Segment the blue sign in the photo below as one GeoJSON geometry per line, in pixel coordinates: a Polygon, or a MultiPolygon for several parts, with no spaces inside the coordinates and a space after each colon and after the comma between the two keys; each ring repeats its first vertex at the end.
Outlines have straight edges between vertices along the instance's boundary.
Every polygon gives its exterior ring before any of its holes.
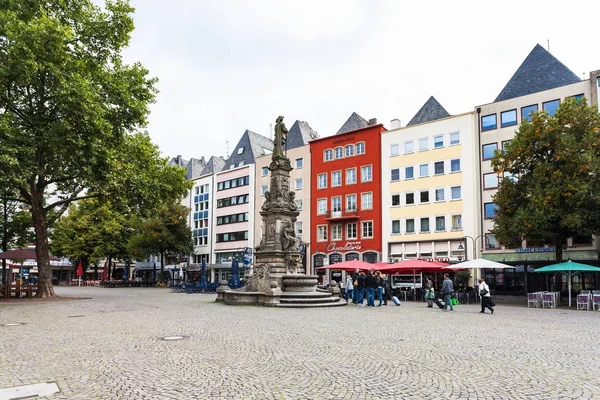
{"type": "Polygon", "coordinates": [[[299,247],[299,249],[300,253],[305,254],[306,249],[306,245],[303,243],[301,243],[299,247]]]}
{"type": "Polygon", "coordinates": [[[27,269],[22,269],[22,273],[23,275],[27,275],[29,274],[29,270],[27,269]]]}
{"type": "Polygon", "coordinates": [[[252,261],[253,252],[251,248],[246,248],[244,251],[244,265],[249,265],[253,262],[252,261]]]}

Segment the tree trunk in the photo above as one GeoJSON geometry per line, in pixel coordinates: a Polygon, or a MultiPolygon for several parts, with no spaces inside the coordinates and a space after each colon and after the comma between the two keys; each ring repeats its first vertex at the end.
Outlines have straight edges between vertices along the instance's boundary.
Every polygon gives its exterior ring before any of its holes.
{"type": "MultiPolygon", "coordinates": [[[[3,217],[2,224],[3,228],[2,243],[2,251],[4,252],[8,250],[8,208],[7,210],[8,205],[8,201],[5,197],[3,200],[3,217]]],[[[2,281],[1,279],[2,284],[7,284],[8,279],[7,272],[7,260],[2,258],[2,281]]]]}
{"type": "Polygon", "coordinates": [[[36,196],[32,195],[31,213],[35,231],[36,254],[38,270],[38,288],[37,297],[42,298],[47,298],[56,296],[52,283],[52,272],[50,264],[49,255],[48,237],[47,214],[43,207],[43,200],[42,196],[36,196]]]}
{"type": "MultiPolygon", "coordinates": [[[[564,236],[560,231],[556,237],[555,251],[556,257],[556,263],[560,263],[563,262],[563,251],[562,247],[564,240],[564,236]]],[[[554,274],[554,291],[562,292],[562,273],[558,272],[554,274]]]]}
{"type": "Polygon", "coordinates": [[[165,267],[164,264],[164,252],[162,252],[160,253],[161,261],[161,272],[164,272],[165,269],[163,268],[165,267]]]}

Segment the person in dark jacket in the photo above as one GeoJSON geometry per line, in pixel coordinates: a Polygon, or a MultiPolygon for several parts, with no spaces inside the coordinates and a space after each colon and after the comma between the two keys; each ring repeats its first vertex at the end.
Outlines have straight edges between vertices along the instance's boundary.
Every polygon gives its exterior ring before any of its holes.
{"type": "Polygon", "coordinates": [[[375,289],[378,285],[378,279],[373,275],[372,271],[368,271],[365,281],[365,286],[367,294],[367,306],[375,307],[374,302],[374,297],[375,289]]]}
{"type": "Polygon", "coordinates": [[[388,280],[387,275],[383,274],[382,276],[383,282],[383,305],[387,305],[388,298],[389,299],[391,299],[391,288],[388,280]]]}
{"type": "Polygon", "coordinates": [[[360,272],[356,280],[357,280],[357,286],[355,291],[357,292],[356,297],[356,305],[359,306],[363,306],[363,300],[365,289],[365,283],[366,277],[364,273],[365,272],[360,272]]]}
{"type": "MultiPolygon", "coordinates": [[[[357,304],[357,296],[358,290],[356,286],[353,287],[353,295],[352,299],[355,304],[357,304]]],[[[356,268],[354,272],[352,275],[353,286],[355,281],[356,283],[359,275],[359,270],[357,269],[356,268]]]]}
{"type": "Polygon", "coordinates": [[[449,277],[448,273],[444,274],[444,280],[442,286],[442,292],[444,296],[444,303],[445,301],[444,311],[448,310],[448,306],[450,307],[450,311],[454,311],[452,303],[451,295],[454,291],[452,282],[449,278],[449,277]]]}
{"type": "Polygon", "coordinates": [[[375,276],[377,280],[377,295],[379,302],[378,306],[382,306],[383,301],[384,281],[380,272],[381,271],[375,271],[375,276]]]}

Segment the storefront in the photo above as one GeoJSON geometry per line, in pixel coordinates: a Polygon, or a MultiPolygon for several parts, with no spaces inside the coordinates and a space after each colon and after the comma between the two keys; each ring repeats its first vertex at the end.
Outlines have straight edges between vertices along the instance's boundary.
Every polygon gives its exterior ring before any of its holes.
{"type": "Polygon", "coordinates": [[[347,248],[344,252],[344,249],[339,247],[330,246],[329,248],[334,249],[334,251],[330,253],[317,253],[313,254],[312,259],[313,269],[318,277],[319,283],[326,283],[333,280],[338,282],[343,282],[345,275],[342,270],[336,270],[335,268],[324,270],[316,270],[316,268],[328,265],[332,265],[343,262],[355,260],[359,260],[371,263],[380,262],[381,252],[378,251],[368,250],[360,252],[347,248]]]}

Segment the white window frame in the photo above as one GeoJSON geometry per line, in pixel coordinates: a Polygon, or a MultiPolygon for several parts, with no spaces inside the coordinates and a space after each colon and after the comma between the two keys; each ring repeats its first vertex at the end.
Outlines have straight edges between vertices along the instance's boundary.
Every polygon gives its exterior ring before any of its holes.
{"type": "Polygon", "coordinates": [[[405,230],[405,234],[415,234],[416,230],[416,223],[415,218],[408,218],[404,220],[405,230]],[[409,231],[408,229],[408,225],[407,225],[409,221],[412,221],[412,231],[409,231]]]}
{"type": "Polygon", "coordinates": [[[433,148],[436,149],[443,148],[445,147],[444,142],[444,135],[435,135],[433,139],[434,144],[433,148]],[[439,146],[436,145],[440,142],[437,141],[440,139],[441,139],[441,145],[439,146]]]}
{"type": "Polygon", "coordinates": [[[361,221],[361,239],[370,239],[374,238],[374,222],[371,220],[367,220],[369,221],[361,221]],[[364,234],[365,225],[368,225],[366,224],[370,224],[371,228],[371,234],[366,236],[364,234]]]}
{"type": "Polygon", "coordinates": [[[303,199],[296,199],[295,201],[296,207],[297,205],[298,210],[302,210],[303,208],[303,199]]]}
{"type": "Polygon", "coordinates": [[[454,231],[459,231],[463,229],[462,224],[462,214],[453,214],[451,217],[451,230],[454,231]],[[455,226],[455,219],[458,219],[460,223],[460,226],[455,226]]]}
{"type": "Polygon", "coordinates": [[[336,170],[338,171],[332,171],[331,174],[331,187],[337,187],[342,186],[342,179],[341,170],[336,170]],[[337,175],[338,179],[337,183],[335,177],[335,176],[337,175]]]}
{"type": "Polygon", "coordinates": [[[446,201],[445,198],[445,188],[436,188],[434,191],[434,202],[442,202],[446,201]],[[438,191],[441,191],[442,195],[443,198],[440,200],[439,201],[437,197],[438,191]]]}
{"type": "Polygon", "coordinates": [[[390,171],[390,181],[392,182],[396,182],[401,180],[401,172],[400,168],[392,168],[390,171]],[[393,178],[393,171],[394,171],[397,170],[398,172],[397,174],[398,178],[396,179],[393,178]]]}
{"type": "Polygon", "coordinates": [[[461,200],[462,198],[462,186],[458,185],[460,186],[454,186],[450,188],[450,194],[451,192],[450,200],[461,200]],[[460,197],[458,198],[454,198],[453,194],[453,190],[451,190],[455,188],[459,188],[460,192],[460,197]]]}
{"type": "Polygon", "coordinates": [[[294,168],[298,169],[302,169],[303,167],[303,158],[298,158],[295,160],[296,164],[295,163],[296,167],[294,168]]]}
{"type": "Polygon", "coordinates": [[[344,157],[344,151],[343,147],[339,146],[335,148],[334,149],[334,159],[340,159],[344,157]],[[338,149],[339,151],[339,157],[338,154],[338,149]]]}
{"type": "Polygon", "coordinates": [[[268,185],[262,185],[261,188],[261,195],[264,196],[266,191],[268,191],[268,185]]]}
{"type": "Polygon", "coordinates": [[[418,141],[419,151],[425,151],[429,150],[428,145],[428,138],[419,138],[418,141]],[[424,146],[423,147],[423,142],[426,145],[424,146]]]}
{"type": "Polygon", "coordinates": [[[373,208],[373,192],[362,192],[361,195],[361,210],[372,210],[373,208]],[[365,197],[363,196],[369,196],[370,205],[369,207],[365,207],[365,200],[364,202],[365,197]]]}
{"type": "Polygon", "coordinates": [[[357,142],[355,146],[355,155],[360,155],[365,154],[366,150],[366,146],[365,142],[357,142]],[[361,151],[358,150],[361,149],[361,151]]]}
{"type": "Polygon", "coordinates": [[[399,219],[395,220],[392,220],[391,223],[391,234],[394,235],[400,235],[401,233],[401,220],[399,219]],[[398,231],[396,232],[394,232],[394,223],[397,223],[398,227],[398,231]]]}
{"type": "Polygon", "coordinates": [[[299,178],[295,179],[295,190],[299,190],[303,189],[303,178],[299,178]]]}
{"type": "Polygon", "coordinates": [[[331,198],[331,212],[342,212],[343,209],[342,204],[343,206],[342,200],[342,196],[334,196],[332,197],[331,198]],[[339,202],[339,210],[336,209],[335,204],[338,200],[339,202]]]}
{"type": "Polygon", "coordinates": [[[462,167],[461,163],[461,159],[460,158],[456,158],[456,159],[452,159],[450,160],[449,173],[456,173],[461,172],[462,167]],[[455,171],[452,170],[452,161],[455,161],[458,160],[459,165],[459,169],[455,171]]]}
{"type": "Polygon", "coordinates": [[[352,143],[351,145],[347,145],[344,147],[344,151],[345,157],[351,157],[355,155],[354,152],[354,146],[352,143]]]}
{"type": "Polygon", "coordinates": [[[268,167],[262,167],[261,172],[262,170],[261,176],[268,176],[268,171],[269,173],[268,167]]]}
{"type": "Polygon", "coordinates": [[[324,151],[324,161],[329,161],[333,160],[333,150],[331,149],[327,149],[325,150],[324,151]]]}
{"type": "Polygon", "coordinates": [[[354,240],[358,239],[358,225],[356,222],[346,223],[346,240],[354,240]],[[353,236],[349,235],[349,229],[352,225],[354,228],[354,234],[353,236]]]}
{"type": "Polygon", "coordinates": [[[373,171],[372,164],[368,165],[361,166],[361,183],[365,182],[369,182],[373,181],[373,171]],[[368,179],[365,178],[365,173],[364,175],[365,168],[368,168],[368,179]]]}
{"type": "Polygon", "coordinates": [[[399,156],[400,154],[400,148],[398,143],[394,144],[391,144],[390,147],[390,157],[399,156]]]}
{"type": "Polygon", "coordinates": [[[327,231],[328,225],[317,225],[317,241],[320,242],[327,242],[328,240],[328,233],[327,231]]]}
{"type": "Polygon", "coordinates": [[[327,173],[321,173],[317,175],[317,189],[326,189],[327,187],[327,173]],[[324,182],[322,182],[322,178],[324,178],[324,182]]]}
{"type": "Polygon", "coordinates": [[[357,197],[356,193],[352,193],[354,194],[350,194],[346,195],[346,210],[351,211],[357,211],[358,209],[357,197]],[[351,198],[354,198],[354,205],[352,208],[349,202],[350,197],[351,198]]]}
{"type": "Polygon", "coordinates": [[[327,211],[327,198],[321,198],[317,199],[317,215],[326,215],[327,211]],[[321,205],[324,204],[324,208],[321,208],[320,205],[321,205]]]}
{"type": "Polygon", "coordinates": [[[419,217],[419,233],[430,233],[431,231],[431,221],[430,217],[419,217]],[[423,230],[422,224],[422,220],[423,220],[426,219],[428,220],[428,229],[427,231],[423,230]]]}
{"type": "MultiPolygon", "coordinates": [[[[461,143],[460,134],[459,130],[458,132],[453,132],[449,133],[449,146],[454,146],[462,144],[461,143]],[[458,138],[458,139],[454,144],[453,141],[453,136],[457,136],[458,138]]],[[[516,110],[515,111],[516,113],[516,110]]]]}
{"type": "Polygon", "coordinates": [[[297,237],[301,237],[303,232],[303,222],[301,221],[296,221],[295,226],[295,233],[297,237]]]}
{"type": "Polygon", "coordinates": [[[430,176],[429,171],[429,163],[424,163],[426,164],[420,164],[419,167],[419,178],[428,177],[430,176]],[[427,169],[427,172],[424,176],[422,173],[422,169],[421,169],[424,165],[427,169]]]}
{"type": "Polygon", "coordinates": [[[332,224],[331,227],[331,240],[334,241],[339,241],[343,240],[343,225],[341,224],[332,224]]]}
{"type": "Polygon", "coordinates": [[[447,231],[446,220],[445,215],[438,215],[436,216],[435,217],[435,232],[445,232],[447,231]],[[438,228],[437,224],[438,218],[443,218],[444,224],[444,228],[438,230],[438,228]]]}
{"type": "Polygon", "coordinates": [[[350,168],[346,169],[346,185],[357,184],[357,171],[356,167],[352,167],[354,168],[350,168]],[[347,174],[351,171],[353,171],[353,181],[349,181],[348,179],[349,175],[347,174]]]}
{"type": "Polygon", "coordinates": [[[404,154],[409,154],[414,153],[414,144],[412,140],[408,141],[405,141],[404,144],[404,154]],[[410,150],[409,148],[410,146],[410,150]]]}

